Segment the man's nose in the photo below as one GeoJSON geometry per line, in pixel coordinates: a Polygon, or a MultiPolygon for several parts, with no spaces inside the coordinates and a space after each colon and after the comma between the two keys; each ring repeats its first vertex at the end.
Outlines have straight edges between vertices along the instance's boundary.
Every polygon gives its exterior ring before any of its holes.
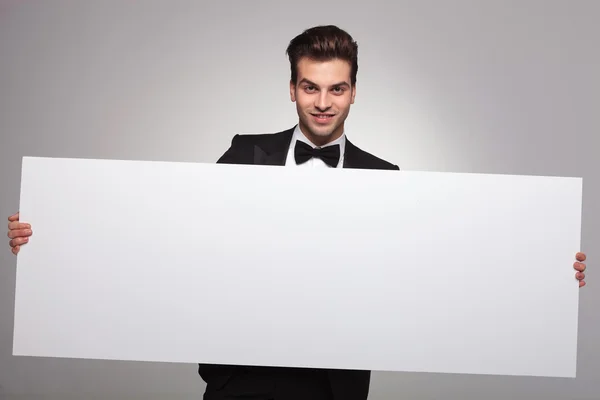
{"type": "Polygon", "coordinates": [[[325,111],[331,107],[331,102],[329,97],[328,92],[324,91],[326,92],[321,92],[317,97],[315,101],[315,107],[321,111],[325,111]]]}

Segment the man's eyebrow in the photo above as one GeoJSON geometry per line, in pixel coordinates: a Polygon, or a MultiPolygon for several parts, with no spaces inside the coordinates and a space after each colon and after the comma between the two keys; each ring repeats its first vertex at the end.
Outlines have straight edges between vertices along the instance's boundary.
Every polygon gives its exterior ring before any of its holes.
{"type": "MultiPolygon", "coordinates": [[[[301,79],[303,80],[300,80],[299,84],[305,83],[314,86],[319,87],[319,85],[305,78],[301,79]]],[[[330,86],[334,87],[345,86],[349,87],[350,86],[347,82],[343,81],[332,85],[330,86]]]]}

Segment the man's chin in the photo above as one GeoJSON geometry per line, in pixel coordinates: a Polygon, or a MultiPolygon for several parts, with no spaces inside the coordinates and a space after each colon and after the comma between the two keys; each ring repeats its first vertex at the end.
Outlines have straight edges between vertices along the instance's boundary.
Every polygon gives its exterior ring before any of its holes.
{"type": "Polygon", "coordinates": [[[311,125],[310,128],[313,135],[321,138],[325,138],[329,137],[333,135],[336,127],[334,126],[311,125]]]}

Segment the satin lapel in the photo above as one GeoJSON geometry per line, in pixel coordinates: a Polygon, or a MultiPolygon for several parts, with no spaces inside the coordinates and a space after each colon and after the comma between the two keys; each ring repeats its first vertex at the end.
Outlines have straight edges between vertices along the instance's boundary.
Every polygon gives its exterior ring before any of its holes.
{"type": "Polygon", "coordinates": [[[266,165],[285,166],[287,155],[294,129],[292,128],[276,136],[270,141],[258,144],[254,146],[254,164],[261,165],[266,165]]]}
{"type": "Polygon", "coordinates": [[[358,156],[358,151],[357,147],[352,144],[346,136],[346,141],[344,157],[343,168],[362,168],[359,164],[357,154],[358,156]]]}

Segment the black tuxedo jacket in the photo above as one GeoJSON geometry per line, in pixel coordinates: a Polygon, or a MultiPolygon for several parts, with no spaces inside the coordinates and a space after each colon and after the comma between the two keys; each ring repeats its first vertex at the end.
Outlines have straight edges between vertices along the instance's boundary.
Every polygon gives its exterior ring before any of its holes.
{"type": "MultiPolygon", "coordinates": [[[[246,135],[237,135],[233,137],[230,148],[219,158],[218,163],[235,164],[278,165],[285,166],[287,155],[295,127],[278,133],[246,135]]],[[[346,137],[346,142],[343,168],[370,169],[399,170],[399,167],[386,161],[376,157],[360,149],[354,145],[346,137]]]]}
{"type": "MultiPolygon", "coordinates": [[[[295,127],[277,133],[238,135],[234,135],[229,149],[219,158],[218,163],[231,164],[274,165],[284,166],[295,127]]],[[[327,374],[334,400],[366,400],[368,396],[371,371],[349,370],[321,370],[320,372],[327,374]]],[[[204,398],[211,398],[209,392],[222,391],[233,375],[253,369],[250,367],[207,364],[199,364],[198,372],[207,384],[207,394],[204,398]]],[[[360,149],[354,145],[346,138],[343,168],[368,169],[399,170],[398,166],[376,157],[360,149]]],[[[254,387],[248,390],[253,391],[254,387]]]]}

